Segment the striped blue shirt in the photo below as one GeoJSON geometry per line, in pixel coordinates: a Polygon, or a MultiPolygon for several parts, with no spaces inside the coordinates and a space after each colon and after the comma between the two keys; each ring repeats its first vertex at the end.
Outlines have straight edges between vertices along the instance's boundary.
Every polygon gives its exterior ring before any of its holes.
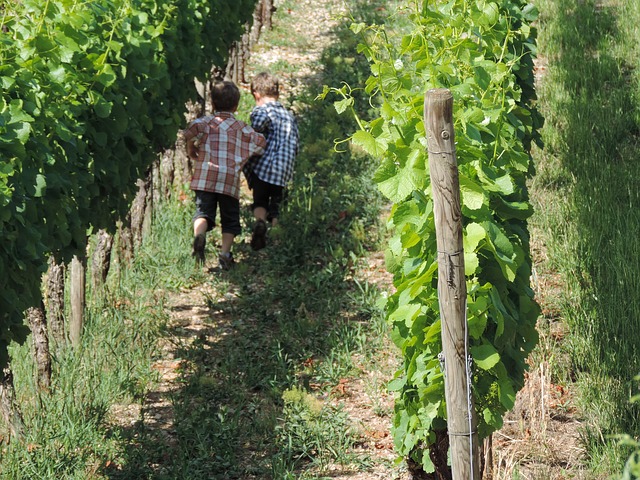
{"type": "Polygon", "coordinates": [[[244,170],[248,177],[254,173],[261,181],[280,186],[285,186],[292,180],[295,158],[299,150],[299,135],[297,123],[294,117],[281,103],[276,101],[257,106],[252,111],[250,117],[253,129],[266,137],[267,144],[264,154],[259,157],[255,157],[247,163],[244,170]]]}

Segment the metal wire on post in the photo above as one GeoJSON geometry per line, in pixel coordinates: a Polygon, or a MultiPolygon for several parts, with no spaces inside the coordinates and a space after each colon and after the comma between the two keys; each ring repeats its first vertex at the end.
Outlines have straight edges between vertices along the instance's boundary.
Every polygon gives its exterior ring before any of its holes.
{"type": "MultiPolygon", "coordinates": [[[[473,450],[473,436],[475,432],[473,432],[472,416],[473,414],[472,381],[472,365],[473,359],[469,352],[468,315],[467,317],[468,310],[467,299],[465,299],[465,316],[464,320],[465,330],[465,354],[466,364],[467,386],[467,408],[469,431],[469,445],[470,465],[474,465],[473,450]]],[[[470,470],[471,475],[470,480],[474,480],[474,470],[472,467],[470,470]]]]}
{"type": "MultiPolygon", "coordinates": [[[[469,351],[468,319],[467,312],[468,314],[467,299],[465,299],[465,316],[464,320],[465,328],[465,339],[464,343],[465,357],[466,380],[467,396],[467,408],[468,432],[449,432],[450,435],[457,436],[468,436],[469,442],[469,465],[474,465],[473,448],[473,435],[478,432],[474,432],[472,418],[474,405],[473,404],[472,381],[472,368],[473,358],[469,351]]],[[[440,366],[442,372],[446,383],[446,371],[445,364],[446,360],[444,352],[440,352],[437,356],[440,366]]],[[[474,469],[471,467],[469,480],[475,480],[474,469]]],[[[443,324],[445,321],[443,313],[441,310],[440,314],[443,324]]],[[[438,295],[440,295],[439,288],[438,289],[438,295]]]]}

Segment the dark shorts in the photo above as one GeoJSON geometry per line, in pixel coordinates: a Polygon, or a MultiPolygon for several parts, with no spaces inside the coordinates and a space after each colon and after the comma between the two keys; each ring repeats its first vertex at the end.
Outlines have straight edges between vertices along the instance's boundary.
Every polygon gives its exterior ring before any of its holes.
{"type": "Polygon", "coordinates": [[[268,219],[278,218],[280,209],[280,206],[285,199],[286,195],[286,191],[285,187],[265,182],[253,175],[249,182],[249,185],[253,192],[253,203],[251,207],[255,210],[256,208],[261,207],[266,209],[268,214],[268,219]]]}
{"type": "Polygon", "coordinates": [[[214,228],[217,208],[219,204],[220,210],[220,220],[222,233],[230,233],[238,236],[242,232],[240,221],[240,203],[238,199],[228,195],[218,193],[201,191],[195,191],[195,197],[196,211],[193,217],[194,221],[199,218],[206,218],[208,227],[208,231],[214,228]]]}

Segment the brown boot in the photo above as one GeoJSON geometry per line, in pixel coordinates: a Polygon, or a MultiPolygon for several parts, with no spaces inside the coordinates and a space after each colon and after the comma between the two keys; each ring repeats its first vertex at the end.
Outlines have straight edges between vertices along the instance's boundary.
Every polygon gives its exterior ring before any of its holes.
{"type": "Polygon", "coordinates": [[[199,234],[194,237],[193,244],[193,250],[192,255],[196,260],[197,265],[204,265],[205,261],[205,256],[206,234],[199,234]]]}
{"type": "Polygon", "coordinates": [[[259,250],[265,248],[266,244],[267,223],[264,220],[258,219],[254,225],[252,233],[251,243],[250,243],[253,250],[259,250]]]}

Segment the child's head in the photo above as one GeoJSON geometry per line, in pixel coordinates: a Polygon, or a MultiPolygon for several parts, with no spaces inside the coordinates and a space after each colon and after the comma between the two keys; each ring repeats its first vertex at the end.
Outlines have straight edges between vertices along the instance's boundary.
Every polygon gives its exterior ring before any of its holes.
{"type": "Polygon", "coordinates": [[[237,86],[231,81],[219,81],[213,85],[211,94],[212,96],[212,102],[216,111],[235,112],[238,106],[240,99],[240,92],[237,86]]]}
{"type": "Polygon", "coordinates": [[[277,78],[267,72],[261,72],[254,76],[251,82],[251,91],[254,96],[257,94],[262,97],[269,97],[277,99],[279,96],[279,82],[277,78]]]}

